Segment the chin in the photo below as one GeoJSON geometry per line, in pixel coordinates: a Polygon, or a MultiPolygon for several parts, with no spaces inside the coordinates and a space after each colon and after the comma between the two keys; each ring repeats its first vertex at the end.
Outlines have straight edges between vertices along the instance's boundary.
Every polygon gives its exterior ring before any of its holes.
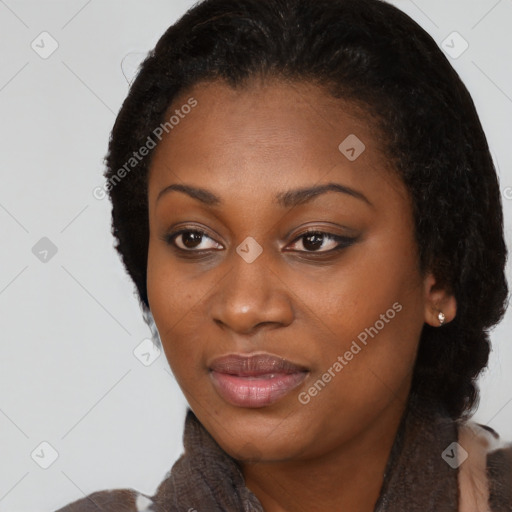
{"type": "Polygon", "coordinates": [[[207,422],[205,426],[224,451],[237,460],[244,462],[270,462],[290,459],[300,454],[300,434],[305,430],[297,427],[292,420],[285,415],[277,417],[269,417],[267,408],[246,410],[240,408],[239,414],[233,413],[227,414],[219,413],[215,422],[207,422]]]}

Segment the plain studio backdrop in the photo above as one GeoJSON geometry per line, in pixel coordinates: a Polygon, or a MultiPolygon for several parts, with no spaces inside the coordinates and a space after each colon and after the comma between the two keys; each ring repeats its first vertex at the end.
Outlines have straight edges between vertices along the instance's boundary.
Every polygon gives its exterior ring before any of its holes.
{"type": "MultiPolygon", "coordinates": [[[[0,290],[0,322],[2,337],[0,364],[0,512],[49,512],[94,491],[111,488],[133,488],[151,495],[182,451],[182,432],[186,404],[163,354],[146,355],[150,332],[140,313],[133,287],[115,251],[110,230],[110,202],[95,197],[94,190],[103,184],[103,160],[114,119],[126,95],[137,64],[169,26],[194,3],[189,0],[30,0],[0,0],[0,141],[0,221],[1,237],[0,290]]],[[[512,249],[510,231],[512,216],[512,67],[512,3],[508,0],[394,0],[395,4],[425,28],[442,48],[472,94],[486,132],[501,182],[508,247],[512,249]]],[[[493,350],[488,368],[480,380],[482,398],[475,419],[496,429],[505,438],[512,441],[512,319],[510,312],[492,334],[493,350]]]]}

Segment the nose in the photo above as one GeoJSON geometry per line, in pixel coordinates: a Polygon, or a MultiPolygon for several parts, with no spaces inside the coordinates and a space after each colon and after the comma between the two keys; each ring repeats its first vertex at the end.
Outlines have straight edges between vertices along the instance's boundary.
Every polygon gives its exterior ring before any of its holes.
{"type": "Polygon", "coordinates": [[[293,321],[294,315],[290,290],[276,267],[266,255],[264,251],[258,258],[250,263],[246,261],[235,252],[231,255],[230,269],[227,274],[221,281],[211,299],[211,317],[220,327],[230,329],[236,333],[248,335],[253,334],[263,328],[272,328],[288,326],[293,321]]]}

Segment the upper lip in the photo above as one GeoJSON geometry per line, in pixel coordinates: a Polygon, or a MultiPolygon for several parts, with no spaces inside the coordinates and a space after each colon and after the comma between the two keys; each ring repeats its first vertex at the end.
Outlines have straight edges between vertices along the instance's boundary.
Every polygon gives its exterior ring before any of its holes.
{"type": "Polygon", "coordinates": [[[209,367],[210,371],[240,376],[245,376],[249,377],[254,376],[279,373],[288,374],[307,371],[306,367],[291,362],[281,357],[266,353],[249,355],[231,354],[217,358],[213,361],[209,367]]]}

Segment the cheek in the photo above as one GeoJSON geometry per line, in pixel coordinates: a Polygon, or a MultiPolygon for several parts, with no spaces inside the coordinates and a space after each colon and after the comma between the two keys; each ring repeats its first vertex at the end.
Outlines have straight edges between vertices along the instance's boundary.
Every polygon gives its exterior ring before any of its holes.
{"type": "Polygon", "coordinates": [[[200,280],[185,279],[185,275],[180,269],[179,265],[173,265],[169,255],[162,250],[155,250],[150,244],[148,255],[147,284],[147,290],[149,303],[162,343],[168,361],[175,375],[183,366],[182,361],[187,359],[189,363],[198,359],[194,356],[201,344],[196,341],[202,329],[201,323],[205,317],[199,314],[203,292],[200,280]]]}
{"type": "MultiPolygon", "coordinates": [[[[147,279],[147,290],[150,307],[156,322],[157,316],[165,329],[173,327],[179,328],[183,327],[182,320],[186,321],[187,314],[193,313],[194,308],[200,303],[205,283],[200,276],[192,277],[182,263],[178,262],[173,258],[168,249],[159,242],[150,240],[148,252],[147,279]]],[[[164,334],[161,330],[160,334],[164,334]]]]}
{"type": "Polygon", "coordinates": [[[383,236],[379,236],[367,241],[345,258],[329,272],[320,277],[316,275],[306,280],[302,277],[303,288],[294,286],[295,292],[325,325],[332,332],[340,335],[341,339],[350,339],[379,321],[381,314],[392,319],[384,325],[389,332],[389,326],[404,328],[413,315],[413,325],[421,324],[423,290],[421,277],[418,271],[414,251],[405,237],[394,241],[383,236]],[[396,312],[397,306],[393,309],[394,303],[399,303],[401,312],[396,312]]]}
{"type": "Polygon", "coordinates": [[[329,393],[331,399],[344,402],[346,406],[358,408],[357,404],[368,403],[384,399],[400,388],[412,372],[417,347],[423,324],[423,293],[422,280],[417,268],[414,249],[405,233],[404,238],[393,240],[388,237],[371,241],[340,268],[327,280],[311,284],[306,302],[328,334],[321,346],[316,378],[320,377],[338,361],[336,375],[329,393]],[[338,360],[339,356],[343,357],[343,363],[338,360]]]}

